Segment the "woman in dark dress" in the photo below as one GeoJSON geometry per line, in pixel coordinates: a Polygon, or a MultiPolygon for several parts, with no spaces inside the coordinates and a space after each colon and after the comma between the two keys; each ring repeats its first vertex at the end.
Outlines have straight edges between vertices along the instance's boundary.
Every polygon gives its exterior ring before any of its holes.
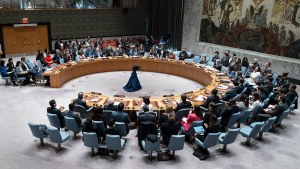
{"type": "Polygon", "coordinates": [[[140,67],[138,66],[133,66],[133,70],[130,78],[127,83],[123,88],[125,91],[130,92],[134,92],[139,90],[142,89],[142,88],[139,81],[136,71],[140,69],[140,67]]]}
{"type": "Polygon", "coordinates": [[[167,147],[169,144],[169,142],[172,135],[176,135],[180,132],[181,126],[180,124],[175,121],[175,115],[170,113],[168,115],[168,122],[163,123],[160,128],[161,130],[162,138],[163,142],[167,147]]]}
{"type": "Polygon", "coordinates": [[[103,121],[104,126],[106,129],[107,124],[105,116],[103,112],[103,109],[100,107],[98,106],[93,108],[93,113],[91,118],[93,119],[91,120],[98,121],[103,121]]]}

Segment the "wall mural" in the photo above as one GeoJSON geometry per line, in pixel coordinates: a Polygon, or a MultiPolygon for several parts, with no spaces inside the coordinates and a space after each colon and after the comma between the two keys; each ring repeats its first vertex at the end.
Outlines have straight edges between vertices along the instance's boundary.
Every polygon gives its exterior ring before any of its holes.
{"type": "Polygon", "coordinates": [[[297,40],[295,37],[295,30],[300,33],[300,0],[266,0],[263,4],[264,0],[253,0],[249,2],[249,0],[204,0],[200,32],[200,41],[238,48],[260,52],[300,59],[300,36],[297,40]],[[268,18],[268,13],[271,12],[270,18],[268,18]],[[242,6],[246,4],[248,6],[242,6]]]}

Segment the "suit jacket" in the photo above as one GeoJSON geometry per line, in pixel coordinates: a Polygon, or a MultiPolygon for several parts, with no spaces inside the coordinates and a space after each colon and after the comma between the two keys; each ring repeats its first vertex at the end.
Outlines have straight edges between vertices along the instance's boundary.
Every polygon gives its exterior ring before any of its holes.
{"type": "Polygon", "coordinates": [[[175,112],[177,112],[181,109],[190,108],[192,107],[192,105],[190,101],[184,101],[186,102],[182,102],[178,104],[177,105],[177,106],[175,110],[175,112]]]}
{"type": "Polygon", "coordinates": [[[57,54],[55,54],[52,59],[53,60],[53,64],[54,63],[60,64],[60,60],[61,56],[57,54]]]}
{"type": "Polygon", "coordinates": [[[60,124],[62,128],[66,126],[65,125],[64,117],[61,111],[58,109],[54,107],[48,107],[47,109],[47,113],[52,114],[56,114],[60,122],[60,124]]]}
{"type": "Polygon", "coordinates": [[[82,121],[78,112],[68,110],[64,112],[64,115],[71,118],[74,118],[76,122],[78,127],[80,128],[81,126],[82,121]]]}
{"type": "Polygon", "coordinates": [[[213,95],[209,96],[203,106],[206,108],[208,108],[210,102],[214,102],[216,105],[218,103],[220,99],[219,98],[217,95],[213,95]]]}
{"type": "Polygon", "coordinates": [[[13,70],[14,68],[15,70],[15,68],[14,64],[9,62],[8,64],[7,62],[6,68],[7,66],[7,71],[10,72],[14,71],[13,70]]]}
{"type": "Polygon", "coordinates": [[[227,58],[222,57],[221,62],[222,66],[228,67],[229,65],[229,61],[230,57],[225,57],[227,58]]]}
{"type": "Polygon", "coordinates": [[[231,116],[231,115],[236,113],[239,112],[239,107],[237,106],[230,106],[228,107],[227,107],[221,115],[222,119],[221,118],[221,123],[220,123],[222,127],[226,127],[231,116]]]}
{"type": "Polygon", "coordinates": [[[260,97],[263,102],[267,97],[266,94],[262,92],[262,93],[259,94],[260,97]]]}
{"type": "Polygon", "coordinates": [[[23,71],[28,71],[29,69],[28,65],[26,63],[22,62],[21,63],[21,67],[23,71]]]}
{"type": "Polygon", "coordinates": [[[236,92],[239,88],[239,86],[236,86],[232,88],[226,92],[223,96],[222,100],[227,101],[228,101],[233,98],[238,94],[236,92]]]}
{"type": "Polygon", "coordinates": [[[166,146],[168,146],[170,139],[172,135],[177,135],[181,128],[181,125],[180,124],[175,122],[173,123],[165,122],[167,123],[163,123],[160,129],[161,129],[162,137],[163,141],[166,146]]]}
{"type": "Polygon", "coordinates": [[[129,131],[129,125],[131,121],[127,113],[123,112],[113,111],[115,112],[112,112],[111,118],[116,122],[124,122],[126,125],[127,134],[129,131]]]}
{"type": "Polygon", "coordinates": [[[103,110],[106,110],[117,111],[117,106],[115,105],[110,105],[106,104],[108,105],[104,105],[103,110]]]}
{"type": "Polygon", "coordinates": [[[86,109],[90,109],[89,108],[86,103],[86,102],[81,99],[78,98],[72,101],[74,102],[72,103],[77,104],[82,106],[86,109]]]}
{"type": "Polygon", "coordinates": [[[274,117],[275,116],[277,117],[276,122],[280,119],[279,118],[284,111],[288,109],[288,105],[285,103],[280,102],[275,108],[270,111],[270,115],[274,117]]]}
{"type": "MultiPolygon", "coordinates": [[[[287,95],[287,102],[288,106],[290,106],[292,101],[293,101],[296,96],[298,98],[298,95],[297,92],[289,92],[287,95]]],[[[294,102],[295,106],[295,109],[297,109],[298,101],[298,99],[297,99],[295,103],[294,102]]]]}
{"type": "Polygon", "coordinates": [[[142,112],[144,113],[140,113],[138,117],[138,124],[146,124],[144,125],[151,124],[156,124],[156,115],[154,113],[148,112],[142,112]]]}

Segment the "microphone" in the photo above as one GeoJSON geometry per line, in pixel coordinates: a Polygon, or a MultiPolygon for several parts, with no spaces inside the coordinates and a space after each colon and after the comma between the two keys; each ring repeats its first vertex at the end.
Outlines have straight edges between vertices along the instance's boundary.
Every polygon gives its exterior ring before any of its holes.
{"type": "Polygon", "coordinates": [[[171,94],[167,95],[163,95],[163,97],[170,97],[174,96],[174,94],[171,94]]]}
{"type": "Polygon", "coordinates": [[[120,98],[125,98],[125,95],[119,95],[117,94],[112,96],[120,98]]]}

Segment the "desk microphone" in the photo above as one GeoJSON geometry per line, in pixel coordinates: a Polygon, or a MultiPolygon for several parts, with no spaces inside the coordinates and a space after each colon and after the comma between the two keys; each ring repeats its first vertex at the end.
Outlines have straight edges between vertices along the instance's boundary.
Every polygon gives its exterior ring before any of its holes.
{"type": "Polygon", "coordinates": [[[125,98],[125,95],[119,95],[117,94],[112,96],[120,98],[125,98]]]}
{"type": "Polygon", "coordinates": [[[170,97],[174,96],[174,94],[171,94],[167,95],[163,95],[163,97],[170,97]]]}

